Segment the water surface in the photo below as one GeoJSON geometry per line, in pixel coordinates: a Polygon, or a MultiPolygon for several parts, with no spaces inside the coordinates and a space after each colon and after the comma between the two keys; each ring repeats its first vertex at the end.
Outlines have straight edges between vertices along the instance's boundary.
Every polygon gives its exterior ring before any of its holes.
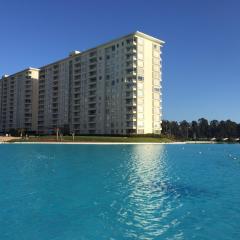
{"type": "Polygon", "coordinates": [[[160,239],[235,240],[240,239],[240,145],[114,145],[31,145],[1,144],[0,152],[0,240],[7,240],[89,240],[160,239]]]}

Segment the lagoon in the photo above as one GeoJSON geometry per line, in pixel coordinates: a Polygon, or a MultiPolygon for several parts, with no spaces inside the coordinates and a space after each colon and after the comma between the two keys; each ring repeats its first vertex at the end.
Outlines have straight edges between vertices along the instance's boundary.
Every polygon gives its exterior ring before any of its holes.
{"type": "Polygon", "coordinates": [[[231,240],[240,239],[240,145],[223,144],[147,145],[96,145],[20,144],[1,144],[0,149],[0,240],[7,240],[38,240],[47,239],[56,240],[76,240],[80,239],[95,240],[109,239],[114,240],[130,239],[157,240],[166,239],[231,240]]]}

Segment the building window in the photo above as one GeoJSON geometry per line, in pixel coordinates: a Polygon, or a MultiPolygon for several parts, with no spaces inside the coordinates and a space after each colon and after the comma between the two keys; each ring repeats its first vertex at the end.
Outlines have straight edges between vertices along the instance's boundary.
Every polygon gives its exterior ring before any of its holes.
{"type": "Polygon", "coordinates": [[[138,83],[138,89],[143,89],[143,83],[138,83]]]}
{"type": "Polygon", "coordinates": [[[138,96],[141,97],[143,97],[143,91],[141,90],[138,91],[138,96]]]}
{"type": "Polygon", "coordinates": [[[154,51],[154,55],[153,53],[154,57],[159,57],[160,55],[158,51],[154,51]]]}
{"type": "Polygon", "coordinates": [[[138,65],[139,67],[143,67],[144,66],[143,61],[138,61],[138,65]]]}
{"type": "Polygon", "coordinates": [[[143,60],[143,54],[142,53],[138,53],[138,59],[143,60]]]}
{"type": "Polygon", "coordinates": [[[159,70],[159,66],[158,65],[154,65],[153,68],[154,71],[158,72],[159,70]]]}

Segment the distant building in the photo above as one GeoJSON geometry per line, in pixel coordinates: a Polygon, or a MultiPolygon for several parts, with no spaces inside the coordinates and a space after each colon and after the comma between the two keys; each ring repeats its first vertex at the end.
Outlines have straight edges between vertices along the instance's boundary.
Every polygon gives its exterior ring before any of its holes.
{"type": "MultiPolygon", "coordinates": [[[[56,131],[57,128],[64,132],[73,132],[77,134],[157,134],[161,133],[162,106],[161,91],[161,48],[164,42],[140,32],[136,32],[83,52],[74,51],[66,58],[40,68],[38,86],[34,85],[39,94],[33,95],[38,97],[38,102],[34,101],[37,106],[33,109],[38,109],[38,113],[32,115],[34,120],[37,115],[37,123],[32,122],[32,129],[37,125],[37,131],[41,134],[50,134],[56,131]]],[[[10,122],[10,117],[6,116],[11,112],[2,103],[2,112],[4,117],[2,121],[2,130],[7,132],[10,128],[16,128],[24,126],[10,122]]],[[[9,98],[10,102],[11,96],[6,97],[8,90],[4,87],[2,91],[2,102],[9,98]]],[[[16,123],[22,119],[21,115],[15,114],[16,123]]],[[[10,82],[11,78],[3,78],[1,82],[10,82]]],[[[19,95],[14,94],[13,99],[18,99],[19,95]]],[[[12,104],[16,106],[16,102],[12,104]]]]}
{"type": "Polygon", "coordinates": [[[38,99],[38,89],[39,69],[29,68],[22,71],[9,76],[5,75],[2,77],[0,87],[1,92],[0,96],[0,101],[1,105],[0,109],[1,111],[0,124],[0,128],[2,132],[9,132],[12,130],[18,130],[20,131],[24,129],[25,131],[36,132],[37,130],[38,99]]]}

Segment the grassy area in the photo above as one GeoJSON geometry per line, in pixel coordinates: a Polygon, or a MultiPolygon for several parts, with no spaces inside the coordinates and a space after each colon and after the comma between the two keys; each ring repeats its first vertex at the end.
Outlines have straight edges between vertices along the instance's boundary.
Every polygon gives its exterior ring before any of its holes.
{"type": "MultiPolygon", "coordinates": [[[[143,136],[132,136],[128,137],[116,136],[75,136],[74,141],[75,142],[130,142],[134,143],[134,142],[138,143],[142,142],[163,143],[173,142],[173,140],[166,137],[161,136],[155,137],[143,136]]],[[[21,139],[13,140],[10,142],[56,142],[58,137],[54,136],[32,136],[27,139],[21,139]]],[[[62,138],[57,141],[61,142],[73,142],[73,140],[72,136],[63,136],[62,138]]]]}

